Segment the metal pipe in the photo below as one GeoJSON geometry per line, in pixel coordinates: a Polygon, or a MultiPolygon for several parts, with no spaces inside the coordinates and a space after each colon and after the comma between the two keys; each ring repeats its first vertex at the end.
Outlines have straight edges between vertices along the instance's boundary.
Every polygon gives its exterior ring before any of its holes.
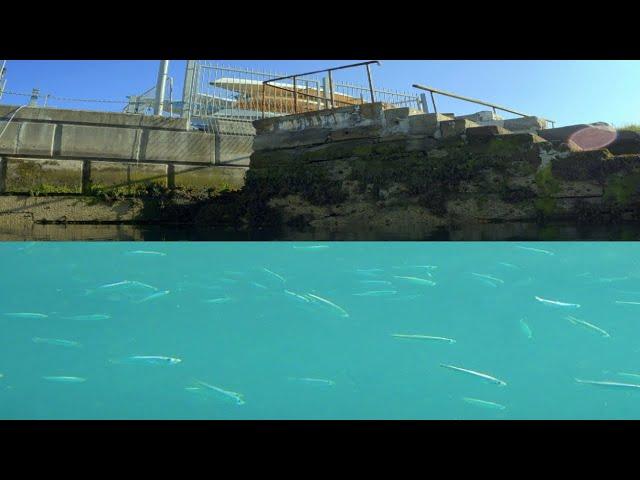
{"type": "Polygon", "coordinates": [[[374,91],[373,86],[370,68],[370,64],[366,63],[366,69],[367,73],[369,86],[370,90],[371,99],[371,103],[375,103],[374,91]]]}
{"type": "Polygon", "coordinates": [[[293,79],[293,85],[294,113],[297,113],[297,92],[296,81],[296,77],[294,74],[293,79]]]}
{"type": "Polygon", "coordinates": [[[262,85],[262,117],[264,120],[265,116],[265,93],[266,85],[264,82],[262,85]]]}
{"type": "Polygon", "coordinates": [[[431,99],[433,104],[434,112],[436,115],[437,113],[437,109],[433,92],[430,92],[431,99]]]}
{"type": "Polygon", "coordinates": [[[333,87],[332,72],[330,69],[328,72],[328,76],[330,95],[330,108],[333,109],[334,107],[334,96],[333,87]]]}
{"type": "Polygon", "coordinates": [[[193,91],[194,81],[196,66],[196,60],[187,60],[187,63],[185,71],[185,76],[183,88],[182,103],[182,118],[187,118],[190,123],[192,100],[193,102],[193,91]]]}
{"type": "Polygon", "coordinates": [[[163,113],[165,94],[166,83],[168,75],[169,60],[161,60],[159,66],[157,83],[156,88],[156,95],[154,109],[154,115],[162,115],[163,113]]]}
{"type": "Polygon", "coordinates": [[[472,98],[459,95],[449,92],[429,87],[421,86],[423,85],[414,84],[413,87],[431,92],[431,94],[435,93],[454,98],[490,107],[499,109],[504,111],[522,116],[529,116],[528,114],[524,113],[505,107],[499,106],[499,105],[483,101],[472,98]]]}
{"type": "Polygon", "coordinates": [[[291,78],[294,76],[298,76],[298,77],[311,75],[319,73],[329,72],[337,70],[372,64],[374,63],[380,65],[380,61],[366,61],[368,62],[363,62],[336,67],[320,70],[292,75],[286,76],[270,79],[264,82],[272,82],[291,78]]]}

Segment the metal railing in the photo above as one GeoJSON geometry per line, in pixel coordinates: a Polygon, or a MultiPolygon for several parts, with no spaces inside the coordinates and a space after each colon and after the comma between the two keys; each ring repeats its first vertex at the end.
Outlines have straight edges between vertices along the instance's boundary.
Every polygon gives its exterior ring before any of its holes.
{"type": "Polygon", "coordinates": [[[338,104],[351,105],[365,102],[361,95],[359,100],[355,97],[347,98],[350,96],[337,94],[334,89],[333,72],[341,70],[365,66],[368,83],[368,92],[371,103],[375,102],[375,92],[372,79],[370,65],[375,64],[380,65],[380,61],[368,61],[336,67],[298,74],[273,78],[263,81],[262,86],[262,117],[264,118],[266,110],[267,94],[267,87],[276,90],[284,91],[292,94],[293,108],[293,114],[298,113],[299,96],[310,99],[319,110],[324,103],[325,108],[329,108],[333,109],[338,104]],[[307,83],[306,87],[298,89],[298,80],[313,75],[320,74],[326,72],[328,81],[322,83],[329,83],[323,86],[322,90],[318,85],[314,90],[308,87],[308,81],[302,80],[307,83]],[[279,82],[285,80],[292,80],[292,88],[286,88],[284,84],[277,85],[273,82],[279,82]]]}
{"type": "MultiPolygon", "coordinates": [[[[531,115],[517,111],[513,109],[488,102],[456,94],[442,90],[417,84],[414,84],[413,87],[421,90],[428,91],[430,94],[433,107],[434,113],[438,114],[434,94],[437,94],[461,100],[485,106],[492,108],[495,115],[496,113],[496,109],[524,117],[529,117],[531,115]]],[[[543,121],[550,123],[555,127],[555,122],[556,121],[540,117],[543,121]]]]}

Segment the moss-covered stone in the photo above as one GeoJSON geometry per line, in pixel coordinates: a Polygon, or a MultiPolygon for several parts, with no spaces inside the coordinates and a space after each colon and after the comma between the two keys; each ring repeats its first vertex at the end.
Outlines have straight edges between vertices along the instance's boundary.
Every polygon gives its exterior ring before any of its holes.
{"type": "Polygon", "coordinates": [[[623,175],[619,174],[615,174],[608,177],[605,185],[603,199],[604,197],[605,202],[623,205],[628,205],[640,192],[640,172],[636,172],[632,173],[628,173],[623,175]]]}

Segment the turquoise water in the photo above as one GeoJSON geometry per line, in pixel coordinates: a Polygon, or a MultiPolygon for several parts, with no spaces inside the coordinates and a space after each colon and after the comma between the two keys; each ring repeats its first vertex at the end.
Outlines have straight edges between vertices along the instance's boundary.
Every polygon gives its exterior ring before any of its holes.
{"type": "Polygon", "coordinates": [[[0,366],[0,419],[640,419],[640,414],[640,361],[640,248],[634,243],[490,243],[136,243],[1,243],[0,366]],[[632,386],[581,383],[576,380],[616,382],[632,386]],[[443,338],[409,338],[395,335],[419,335],[443,338]],[[472,375],[442,364],[478,372],[472,375]]]}

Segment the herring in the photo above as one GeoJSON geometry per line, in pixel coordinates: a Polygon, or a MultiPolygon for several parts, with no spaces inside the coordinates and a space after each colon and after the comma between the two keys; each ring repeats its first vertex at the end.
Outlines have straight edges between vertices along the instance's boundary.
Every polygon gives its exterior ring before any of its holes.
{"type": "Polygon", "coordinates": [[[467,403],[485,408],[497,410],[505,410],[507,406],[493,402],[474,398],[468,397],[463,397],[463,401],[467,403]]]}
{"type": "Polygon", "coordinates": [[[583,380],[581,379],[575,378],[575,381],[579,383],[607,387],[619,388],[624,389],[640,389],[640,385],[620,382],[608,381],[583,380]]]}
{"type": "Polygon", "coordinates": [[[535,299],[540,302],[546,305],[550,306],[554,306],[572,308],[580,308],[579,304],[568,303],[552,300],[542,298],[538,296],[535,296],[535,299]]]}
{"type": "Polygon", "coordinates": [[[564,317],[575,325],[579,324],[598,332],[604,336],[605,337],[610,337],[610,334],[604,330],[597,326],[583,320],[578,319],[572,316],[571,316],[564,317]]]}
{"type": "Polygon", "coordinates": [[[28,312],[12,312],[10,313],[6,313],[3,315],[8,316],[14,318],[32,319],[39,318],[48,318],[48,315],[40,313],[28,312]]]}
{"type": "Polygon", "coordinates": [[[447,342],[451,344],[456,343],[455,339],[448,338],[446,337],[432,336],[416,334],[393,334],[390,336],[397,338],[408,339],[427,340],[440,341],[447,342]]]}
{"type": "Polygon", "coordinates": [[[418,277],[408,276],[393,276],[393,278],[403,280],[409,283],[417,284],[418,285],[435,286],[436,284],[437,283],[431,280],[418,277]]]}
{"type": "Polygon", "coordinates": [[[191,387],[190,390],[195,391],[200,390],[199,394],[200,393],[207,393],[212,394],[222,399],[228,400],[232,400],[238,405],[243,405],[246,403],[242,394],[235,392],[227,390],[221,388],[207,383],[199,380],[194,380],[198,385],[198,387],[191,387]]]}
{"type": "Polygon", "coordinates": [[[519,321],[521,330],[528,339],[532,339],[533,337],[533,333],[530,327],[526,322],[524,318],[521,318],[519,321]]]}
{"type": "Polygon", "coordinates": [[[319,296],[309,293],[308,292],[307,296],[320,302],[338,311],[342,317],[349,317],[349,314],[343,308],[328,300],[319,296]]]}
{"type": "Polygon", "coordinates": [[[464,368],[446,364],[440,364],[441,367],[447,368],[456,371],[464,373],[481,378],[485,379],[500,386],[506,386],[507,384],[506,382],[490,375],[476,371],[464,368]]]}
{"type": "Polygon", "coordinates": [[[81,377],[71,376],[44,376],[43,379],[49,381],[57,382],[62,383],[82,383],[86,381],[86,379],[81,377]]]}
{"type": "Polygon", "coordinates": [[[80,343],[74,341],[62,339],[52,338],[33,337],[32,339],[33,343],[42,344],[47,344],[56,346],[69,347],[81,347],[80,343]]]}

